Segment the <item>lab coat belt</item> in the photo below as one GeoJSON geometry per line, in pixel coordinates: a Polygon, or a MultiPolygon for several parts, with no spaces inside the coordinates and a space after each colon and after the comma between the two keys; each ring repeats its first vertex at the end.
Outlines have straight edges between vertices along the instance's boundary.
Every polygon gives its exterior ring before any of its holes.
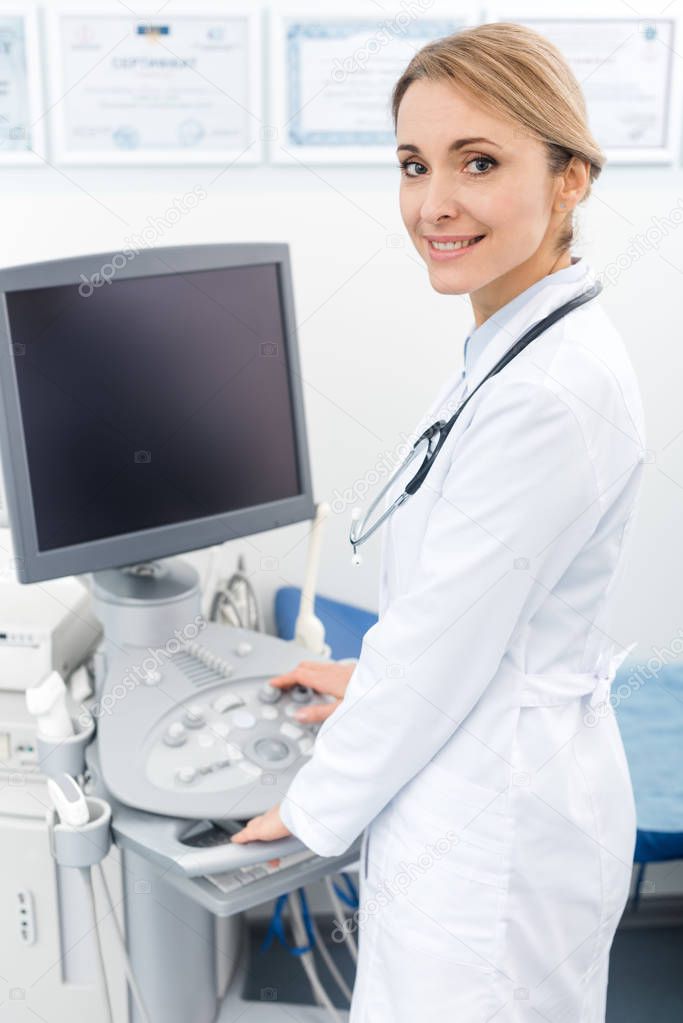
{"type": "Polygon", "coordinates": [[[629,647],[602,657],[598,666],[593,672],[578,673],[562,672],[535,675],[523,673],[520,703],[521,707],[537,707],[561,705],[590,694],[590,706],[595,707],[609,700],[611,685],[618,668],[637,643],[632,643],[629,647]]]}

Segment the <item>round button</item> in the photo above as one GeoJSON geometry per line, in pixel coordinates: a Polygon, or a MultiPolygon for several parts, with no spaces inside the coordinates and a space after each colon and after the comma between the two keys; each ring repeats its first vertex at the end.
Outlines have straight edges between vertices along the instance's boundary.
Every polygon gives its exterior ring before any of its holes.
{"type": "Polygon", "coordinates": [[[246,656],[252,652],[253,648],[251,644],[247,641],[241,641],[236,648],[235,652],[238,656],[242,657],[246,656]]]}
{"type": "Polygon", "coordinates": [[[312,697],[312,690],[309,688],[299,684],[295,684],[290,690],[290,693],[292,700],[298,703],[306,703],[310,701],[312,697]]]}
{"type": "Polygon", "coordinates": [[[254,746],[254,751],[259,757],[269,762],[276,762],[286,758],[289,754],[289,748],[286,743],[278,739],[269,737],[258,740],[254,746]]]}
{"type": "Polygon", "coordinates": [[[253,727],[256,723],[256,719],[253,714],[246,710],[236,710],[231,715],[231,720],[236,727],[246,729],[253,727]]]}
{"type": "Polygon", "coordinates": [[[184,724],[191,728],[198,728],[203,726],[206,720],[204,708],[198,704],[192,704],[186,708],[183,714],[183,720],[184,724]]]}
{"type": "Polygon", "coordinates": [[[266,682],[258,691],[258,699],[262,702],[268,704],[275,703],[281,699],[282,695],[282,691],[266,682]]]}
{"type": "Polygon", "coordinates": [[[219,737],[225,739],[229,734],[231,730],[229,726],[224,722],[219,721],[211,725],[211,731],[219,737]]]}
{"type": "Polygon", "coordinates": [[[173,722],[168,727],[163,737],[163,741],[170,746],[181,746],[187,739],[187,733],[185,727],[179,722],[173,722]]]}
{"type": "Polygon", "coordinates": [[[198,774],[197,769],[192,766],[185,766],[180,768],[176,772],[176,779],[183,784],[190,784],[195,780],[198,774]]]}
{"type": "Polygon", "coordinates": [[[207,732],[201,732],[198,737],[198,743],[200,747],[204,748],[208,748],[214,745],[215,741],[214,737],[207,732]]]}

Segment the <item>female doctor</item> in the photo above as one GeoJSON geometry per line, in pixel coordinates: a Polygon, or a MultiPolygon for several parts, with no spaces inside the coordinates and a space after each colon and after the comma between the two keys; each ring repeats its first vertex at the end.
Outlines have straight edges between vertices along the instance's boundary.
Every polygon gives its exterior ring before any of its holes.
{"type": "MultiPolygon", "coordinates": [[[[379,622],[366,633],[356,665],[303,663],[271,684],[285,688],[299,682],[340,698],[313,711],[322,721],[312,756],[295,778],[280,806],[250,821],[234,841],[269,840],[292,834],[323,857],[341,854],[362,831],[360,949],[350,1023],[540,1023],[600,1023],[604,1020],[610,946],[629,891],[635,836],[635,813],[629,773],[608,693],[623,653],[613,637],[610,618],[641,481],[645,437],[638,385],[623,342],[597,299],[572,307],[479,388],[493,366],[530,327],[591,288],[595,279],[585,259],[571,256],[573,208],[586,197],[605,160],[587,126],[582,90],[561,55],[546,39],[523,26],[484,24],[431,43],[417,53],[394,88],[393,109],[401,171],[400,205],[404,223],[438,293],[470,296],[473,316],[461,373],[444,366],[443,385],[413,434],[450,414],[471,394],[422,485],[383,526],[379,622]]],[[[415,463],[388,492],[388,505],[415,473],[415,463]]]]}

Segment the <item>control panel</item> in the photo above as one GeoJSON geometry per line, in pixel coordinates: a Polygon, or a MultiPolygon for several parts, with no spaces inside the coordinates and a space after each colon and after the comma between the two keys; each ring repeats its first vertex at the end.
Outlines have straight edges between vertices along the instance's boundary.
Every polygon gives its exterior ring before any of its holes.
{"type": "Polygon", "coordinates": [[[151,667],[147,651],[129,648],[114,657],[108,666],[102,694],[90,709],[98,720],[98,745],[103,780],[115,797],[129,806],[175,817],[219,819],[243,819],[265,811],[283,797],[294,776],[312,753],[319,725],[301,724],[293,718],[297,710],[307,704],[328,699],[299,684],[283,691],[270,685],[268,680],[295,667],[302,659],[313,659],[310,652],[294,643],[228,626],[207,624],[199,640],[189,641],[151,667]],[[122,680],[138,678],[137,684],[127,687],[122,680]]]}
{"type": "Polygon", "coordinates": [[[300,757],[310,755],[314,742],[313,729],[291,721],[293,714],[302,704],[314,698],[311,691],[298,686],[287,694],[262,679],[255,685],[253,680],[206,692],[201,703],[193,696],[163,717],[153,730],[146,765],[147,778],[159,788],[174,790],[190,786],[205,792],[231,789],[270,770],[282,771],[293,765],[300,757]]]}

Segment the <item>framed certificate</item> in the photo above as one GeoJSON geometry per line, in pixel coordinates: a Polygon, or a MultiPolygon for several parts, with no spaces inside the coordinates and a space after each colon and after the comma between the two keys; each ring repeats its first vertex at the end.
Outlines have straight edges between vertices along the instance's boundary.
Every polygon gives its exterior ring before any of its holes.
{"type": "Polygon", "coordinates": [[[139,16],[122,8],[86,10],[64,9],[52,12],[48,22],[52,62],[50,84],[54,155],[57,162],[81,164],[126,164],[258,162],[262,157],[260,11],[223,6],[212,10],[195,10],[139,16]]]}
{"type": "Polygon", "coordinates": [[[31,7],[0,7],[0,164],[42,164],[44,152],[44,128],[36,10],[31,7]]]}
{"type": "Polygon", "coordinates": [[[527,25],[547,38],[562,52],[575,74],[585,96],[590,129],[612,164],[670,163],[678,160],[680,144],[681,98],[683,87],[680,58],[676,52],[680,44],[680,22],[673,18],[600,17],[576,13],[572,18],[513,17],[516,23],[527,25]]]}
{"type": "Polygon", "coordinates": [[[284,15],[273,17],[271,23],[271,107],[272,115],[270,157],[276,163],[318,162],[333,163],[386,163],[395,159],[395,138],[390,109],[391,90],[412,57],[421,47],[432,40],[451,34],[466,24],[465,18],[418,18],[404,10],[381,19],[368,17],[366,7],[364,14],[284,15]]]}

